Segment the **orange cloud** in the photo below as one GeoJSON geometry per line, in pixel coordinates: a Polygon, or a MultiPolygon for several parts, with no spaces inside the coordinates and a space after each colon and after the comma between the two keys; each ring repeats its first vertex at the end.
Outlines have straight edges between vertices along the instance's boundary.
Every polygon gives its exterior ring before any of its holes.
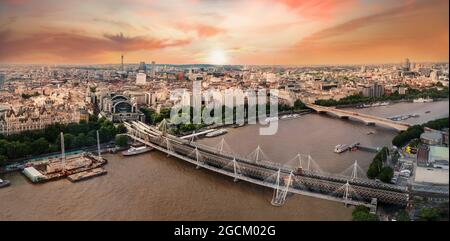
{"type": "Polygon", "coordinates": [[[125,37],[122,33],[116,34],[106,34],[102,37],[93,37],[74,33],[54,32],[41,32],[28,35],[25,37],[17,37],[15,32],[7,30],[0,32],[0,61],[14,61],[24,59],[28,59],[28,61],[41,61],[43,56],[69,62],[82,62],[86,60],[93,60],[97,61],[100,57],[112,52],[120,52],[127,51],[129,52],[145,50],[153,50],[185,45],[190,43],[190,39],[180,40],[154,39],[143,37],[125,37]],[[30,59],[30,56],[35,56],[36,59],[30,59]]]}
{"type": "Polygon", "coordinates": [[[275,2],[283,4],[294,10],[297,10],[302,15],[308,18],[319,19],[329,19],[334,11],[339,10],[337,9],[345,7],[349,7],[353,4],[356,4],[357,0],[274,0],[275,2]]]}
{"type": "Polygon", "coordinates": [[[355,19],[336,26],[319,31],[305,38],[287,51],[296,53],[297,61],[307,60],[311,62],[334,63],[341,62],[354,63],[398,61],[406,56],[417,60],[448,60],[449,29],[448,20],[448,0],[429,0],[429,1],[411,2],[403,6],[368,16],[355,19]]]}
{"type": "Polygon", "coordinates": [[[197,32],[198,36],[201,37],[211,37],[219,34],[225,32],[225,30],[224,29],[209,25],[192,23],[193,24],[184,23],[180,23],[176,25],[180,30],[188,32],[193,31],[197,32]]]}

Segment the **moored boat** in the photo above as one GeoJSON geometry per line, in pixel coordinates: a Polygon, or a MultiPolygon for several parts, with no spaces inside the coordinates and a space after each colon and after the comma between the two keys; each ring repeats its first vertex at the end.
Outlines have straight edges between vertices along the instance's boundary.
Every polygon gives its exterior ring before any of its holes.
{"type": "Polygon", "coordinates": [[[10,185],[10,181],[8,180],[4,180],[0,179],[0,188],[6,187],[10,185]]]}
{"type": "Polygon", "coordinates": [[[349,146],[345,144],[339,144],[335,146],[334,152],[337,153],[341,153],[347,151],[349,148],[349,146]]]}
{"type": "Polygon", "coordinates": [[[214,137],[222,135],[227,133],[228,131],[225,129],[221,129],[211,132],[208,133],[204,136],[207,137],[214,137]]]}
{"type": "Polygon", "coordinates": [[[129,156],[136,155],[148,152],[152,150],[153,148],[146,146],[135,147],[131,146],[128,150],[122,152],[122,155],[125,156],[129,156]]]}

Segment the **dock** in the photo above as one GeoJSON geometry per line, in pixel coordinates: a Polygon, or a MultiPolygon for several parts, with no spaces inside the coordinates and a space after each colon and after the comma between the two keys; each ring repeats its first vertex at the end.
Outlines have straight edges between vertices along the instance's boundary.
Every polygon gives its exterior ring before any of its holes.
{"type": "Polygon", "coordinates": [[[107,172],[105,169],[101,168],[96,168],[94,169],[85,171],[71,175],[70,175],[66,178],[72,182],[76,182],[94,177],[100,176],[106,174],[107,172]]]}

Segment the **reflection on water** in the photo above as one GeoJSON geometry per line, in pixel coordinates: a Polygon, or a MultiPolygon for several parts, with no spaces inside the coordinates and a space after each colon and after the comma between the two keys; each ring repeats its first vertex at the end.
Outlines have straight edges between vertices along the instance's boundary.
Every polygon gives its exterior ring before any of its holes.
{"type": "MultiPolygon", "coordinates": [[[[64,180],[34,185],[30,183],[19,173],[8,174],[1,177],[12,181],[12,186],[0,190],[0,220],[129,220],[350,220],[351,210],[338,203],[296,195],[290,196],[283,207],[274,207],[270,205],[272,190],[243,182],[234,183],[231,178],[221,176],[202,169],[197,170],[191,165],[157,152],[153,152],[142,155],[126,158],[119,155],[106,155],[109,162],[105,167],[109,171],[107,175],[78,183],[74,183],[64,180]]],[[[229,133],[223,136],[234,152],[246,155],[259,145],[271,160],[285,163],[294,157],[297,153],[310,154],[323,170],[336,173],[342,172],[356,160],[366,170],[374,154],[359,151],[336,154],[332,151],[336,144],[344,143],[348,144],[358,141],[365,145],[376,146],[389,145],[396,131],[338,119],[324,115],[310,114],[294,120],[280,120],[279,132],[274,136],[258,136],[258,126],[248,126],[236,129],[229,129],[229,133]],[[366,135],[371,130],[376,132],[372,135],[366,135]]],[[[434,103],[414,104],[403,103],[390,106],[358,110],[367,113],[382,116],[423,112],[431,110],[429,114],[423,115],[415,121],[423,122],[448,115],[448,101],[434,103]]],[[[205,144],[216,145],[222,137],[200,140],[205,144]]]]}

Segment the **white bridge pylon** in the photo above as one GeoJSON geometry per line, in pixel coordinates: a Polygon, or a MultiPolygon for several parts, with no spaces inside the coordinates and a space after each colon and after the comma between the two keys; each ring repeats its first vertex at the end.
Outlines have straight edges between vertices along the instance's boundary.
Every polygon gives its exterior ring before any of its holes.
{"type": "Polygon", "coordinates": [[[353,199],[362,199],[358,193],[356,191],[350,184],[348,180],[345,184],[338,188],[333,192],[329,195],[334,196],[342,197],[343,201],[344,199],[344,204],[348,205],[353,199]]]}
{"type": "Polygon", "coordinates": [[[353,181],[359,179],[365,179],[366,175],[364,171],[358,164],[357,160],[355,160],[354,164],[353,164],[345,170],[338,175],[341,176],[342,176],[351,181],[353,181]]]}
{"type": "Polygon", "coordinates": [[[292,185],[294,176],[293,172],[290,172],[289,176],[288,176],[283,179],[281,179],[281,170],[279,169],[277,173],[275,187],[272,199],[271,204],[275,206],[281,206],[285,203],[287,195],[289,191],[289,187],[292,185]],[[281,183],[282,184],[284,185],[282,187],[281,183]]]}
{"type": "Polygon", "coordinates": [[[225,138],[222,138],[221,140],[215,147],[220,154],[228,154],[230,155],[235,156],[235,154],[231,148],[225,140],[225,138]]]}
{"type": "Polygon", "coordinates": [[[256,149],[249,154],[248,154],[247,158],[250,160],[255,161],[257,163],[261,161],[270,161],[270,160],[267,155],[263,152],[262,148],[258,145],[256,149]]]}

